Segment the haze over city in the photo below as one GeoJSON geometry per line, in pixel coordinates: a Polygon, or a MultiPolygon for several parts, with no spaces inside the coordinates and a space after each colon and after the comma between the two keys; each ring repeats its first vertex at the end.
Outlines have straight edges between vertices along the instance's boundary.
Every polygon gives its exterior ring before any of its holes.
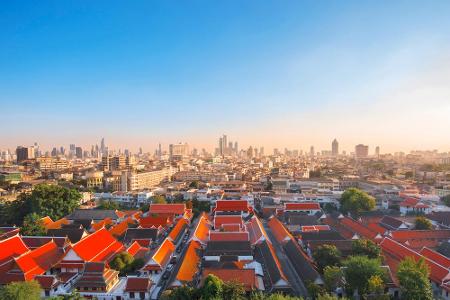
{"type": "Polygon", "coordinates": [[[344,3],[291,1],[279,5],[278,1],[174,2],[137,1],[133,3],[102,1],[87,4],[45,1],[38,2],[3,3],[0,13],[0,99],[3,129],[0,133],[0,149],[38,143],[44,148],[74,143],[87,148],[104,136],[113,148],[154,150],[158,144],[187,142],[198,148],[214,149],[219,135],[226,133],[245,146],[263,146],[267,149],[286,147],[307,150],[312,144],[318,149],[329,149],[331,140],[337,137],[343,150],[352,151],[355,144],[369,144],[372,152],[377,144],[386,152],[434,149],[447,152],[450,148],[448,130],[450,123],[450,4],[446,1],[384,1],[372,2],[348,1],[344,3]]]}

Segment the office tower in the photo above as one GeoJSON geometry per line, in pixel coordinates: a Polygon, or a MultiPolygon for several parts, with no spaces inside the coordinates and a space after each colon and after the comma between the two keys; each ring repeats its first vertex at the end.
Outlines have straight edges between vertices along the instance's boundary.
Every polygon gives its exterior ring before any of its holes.
{"type": "Polygon", "coordinates": [[[57,148],[55,147],[54,147],[51,152],[51,156],[54,157],[56,157],[58,154],[57,148]]]}
{"type": "Polygon", "coordinates": [[[227,153],[227,135],[224,134],[222,138],[223,146],[223,154],[226,155],[227,153]]]}
{"type": "Polygon", "coordinates": [[[60,148],[60,151],[61,155],[65,155],[65,149],[62,145],[60,148]]]}
{"type": "Polygon", "coordinates": [[[375,154],[378,158],[380,155],[380,148],[378,145],[375,149],[375,154]]]}
{"type": "Polygon", "coordinates": [[[223,138],[221,138],[223,137],[219,138],[219,149],[218,147],[219,151],[219,155],[223,156],[222,155],[224,154],[223,143],[223,138]]]}
{"type": "Polygon", "coordinates": [[[337,140],[335,138],[332,142],[332,155],[334,156],[338,156],[339,152],[339,144],[337,140]]]}
{"type": "Polygon", "coordinates": [[[310,149],[310,156],[313,157],[315,156],[315,153],[314,146],[311,146],[310,149]]]}
{"type": "Polygon", "coordinates": [[[143,150],[141,146],[139,149],[139,155],[142,155],[143,154],[143,150]]]}
{"type": "Polygon", "coordinates": [[[228,147],[227,152],[230,156],[233,152],[233,142],[229,141],[231,142],[228,142],[228,147]]]}
{"type": "Polygon", "coordinates": [[[162,155],[162,148],[161,143],[159,143],[158,148],[158,155],[160,159],[162,155]]]}
{"type": "Polygon", "coordinates": [[[368,156],[369,147],[367,145],[359,144],[355,146],[355,156],[358,158],[364,158],[368,156]]]}
{"type": "Polygon", "coordinates": [[[81,159],[83,158],[83,151],[81,147],[77,147],[76,146],[75,151],[76,158],[81,159]]]}
{"type": "Polygon", "coordinates": [[[101,139],[100,150],[102,154],[104,153],[106,149],[105,142],[104,138],[101,139]]]}
{"type": "Polygon", "coordinates": [[[235,154],[238,154],[239,150],[238,152],[238,142],[235,142],[234,145],[234,150],[235,154]]]}
{"type": "Polygon", "coordinates": [[[261,157],[265,156],[264,155],[264,147],[260,147],[260,148],[259,152],[261,157]]]}
{"type": "Polygon", "coordinates": [[[34,147],[26,147],[18,146],[16,150],[17,162],[18,163],[22,162],[22,161],[35,158],[35,152],[34,147]]]}
{"type": "Polygon", "coordinates": [[[279,155],[279,151],[278,148],[274,148],[273,153],[275,156],[278,155],[279,155]]]}
{"type": "Polygon", "coordinates": [[[253,153],[253,148],[254,147],[250,146],[247,151],[247,156],[249,159],[253,158],[254,152],[253,153]]]}

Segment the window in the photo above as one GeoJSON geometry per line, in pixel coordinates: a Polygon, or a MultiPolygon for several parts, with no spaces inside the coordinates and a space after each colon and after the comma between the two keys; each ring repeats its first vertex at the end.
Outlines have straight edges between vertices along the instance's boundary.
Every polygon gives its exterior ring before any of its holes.
{"type": "Polygon", "coordinates": [[[145,292],[140,292],[140,297],[141,299],[145,299],[145,292]]]}
{"type": "Polygon", "coordinates": [[[45,291],[45,295],[46,297],[50,296],[50,292],[46,290],[45,291]]]}
{"type": "Polygon", "coordinates": [[[135,296],[134,292],[130,292],[130,298],[133,299],[135,298],[135,296]]]}

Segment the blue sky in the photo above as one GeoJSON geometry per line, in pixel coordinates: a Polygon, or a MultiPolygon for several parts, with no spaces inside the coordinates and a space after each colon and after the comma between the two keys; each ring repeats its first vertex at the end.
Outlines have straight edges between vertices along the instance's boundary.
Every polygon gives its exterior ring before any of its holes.
{"type": "Polygon", "coordinates": [[[38,1],[15,1],[2,3],[0,13],[0,99],[4,131],[0,130],[0,148],[38,142],[45,147],[73,143],[85,146],[95,143],[104,135],[111,146],[136,149],[139,145],[150,151],[159,142],[166,143],[186,141],[199,147],[213,148],[220,133],[226,133],[244,146],[257,145],[306,149],[311,145],[326,150],[335,136],[349,150],[357,143],[364,143],[390,151],[417,148],[450,150],[448,135],[450,104],[450,1],[38,1]]]}

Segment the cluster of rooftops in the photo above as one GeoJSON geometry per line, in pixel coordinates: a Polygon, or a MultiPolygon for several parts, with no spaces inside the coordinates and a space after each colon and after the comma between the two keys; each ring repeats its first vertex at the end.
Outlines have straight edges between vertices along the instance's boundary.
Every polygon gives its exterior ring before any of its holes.
{"type": "Polygon", "coordinates": [[[269,292],[295,290],[292,274],[286,276],[286,262],[280,263],[287,259],[298,277],[304,282],[324,283],[312,258],[313,251],[323,244],[335,245],[344,256],[351,255],[352,241],[356,239],[370,239],[382,248],[385,267],[390,278],[390,287],[393,291],[399,287],[394,273],[400,261],[407,257],[424,258],[431,271],[430,279],[434,284],[434,288],[446,292],[450,290],[450,259],[434,250],[442,241],[450,240],[450,229],[410,230],[407,224],[396,218],[387,216],[361,218],[357,220],[341,215],[325,215],[318,203],[286,203],[274,211],[270,217],[258,217],[254,207],[245,200],[217,200],[210,212],[204,212],[195,219],[192,211],[183,204],[151,204],[148,213],[133,211],[81,209],[59,220],[51,220],[48,216],[42,219],[47,232],[47,236],[21,236],[19,227],[0,227],[0,284],[7,284],[14,281],[36,280],[43,288],[43,296],[64,295],[76,289],[83,295],[103,299],[157,298],[162,290],[174,288],[184,285],[199,286],[209,274],[213,274],[225,281],[238,280],[247,291],[258,290],[269,292]],[[111,268],[110,262],[123,251],[144,261],[144,265],[132,275],[119,276],[119,272],[111,268]]]}

